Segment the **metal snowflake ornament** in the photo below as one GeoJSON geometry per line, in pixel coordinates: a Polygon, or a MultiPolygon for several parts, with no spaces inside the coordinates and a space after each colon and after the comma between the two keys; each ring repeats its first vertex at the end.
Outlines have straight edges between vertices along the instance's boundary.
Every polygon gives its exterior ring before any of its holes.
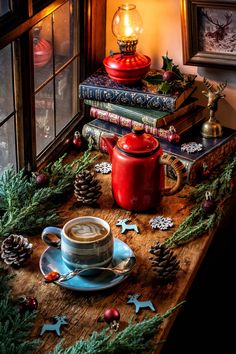
{"type": "Polygon", "coordinates": [[[186,151],[188,153],[193,153],[201,151],[203,149],[203,145],[199,143],[193,142],[188,142],[190,143],[185,143],[181,145],[181,151],[186,151]]]}
{"type": "Polygon", "coordinates": [[[174,225],[174,224],[171,218],[170,217],[158,216],[149,221],[150,224],[153,229],[157,229],[157,228],[161,230],[166,230],[174,225]]]}
{"type": "Polygon", "coordinates": [[[112,164],[107,162],[101,162],[103,163],[99,163],[95,165],[95,171],[99,173],[106,174],[110,173],[112,170],[112,164]]]}

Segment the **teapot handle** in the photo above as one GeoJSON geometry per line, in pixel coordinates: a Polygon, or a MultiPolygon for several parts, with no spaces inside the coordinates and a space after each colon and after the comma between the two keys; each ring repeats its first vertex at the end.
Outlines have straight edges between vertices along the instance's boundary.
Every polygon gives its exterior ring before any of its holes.
{"type": "Polygon", "coordinates": [[[180,191],[184,186],[186,182],[187,176],[187,172],[182,162],[172,155],[166,154],[168,153],[163,153],[159,160],[159,163],[163,165],[167,165],[171,167],[174,171],[176,175],[176,183],[170,188],[166,188],[162,191],[162,195],[167,196],[173,195],[180,191]]]}

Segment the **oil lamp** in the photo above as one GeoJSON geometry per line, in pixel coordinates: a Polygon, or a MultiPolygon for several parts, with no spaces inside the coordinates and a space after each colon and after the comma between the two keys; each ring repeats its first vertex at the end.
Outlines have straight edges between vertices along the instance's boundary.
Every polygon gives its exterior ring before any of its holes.
{"type": "Polygon", "coordinates": [[[112,32],[116,37],[120,52],[118,53],[112,53],[102,61],[110,78],[121,84],[127,85],[131,85],[136,83],[146,75],[150,67],[151,59],[147,56],[136,52],[136,48],[138,41],[138,37],[143,30],[141,17],[134,4],[122,4],[113,16],[112,25],[112,32]]]}
{"type": "Polygon", "coordinates": [[[50,42],[45,39],[40,37],[40,33],[42,28],[41,26],[35,26],[33,29],[33,40],[34,60],[34,67],[36,68],[40,68],[47,64],[51,58],[52,56],[52,46],[50,42]]]}

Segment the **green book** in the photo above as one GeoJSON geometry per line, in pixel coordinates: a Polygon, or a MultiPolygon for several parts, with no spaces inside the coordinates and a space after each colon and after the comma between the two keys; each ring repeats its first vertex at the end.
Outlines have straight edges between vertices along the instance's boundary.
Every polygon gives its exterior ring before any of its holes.
{"type": "Polygon", "coordinates": [[[165,127],[176,119],[192,111],[196,108],[198,99],[194,97],[189,97],[181,106],[179,109],[173,112],[162,111],[137,107],[127,106],[101,101],[95,100],[85,99],[84,102],[85,104],[119,116],[121,118],[127,118],[132,120],[149,126],[155,128],[165,127]]]}

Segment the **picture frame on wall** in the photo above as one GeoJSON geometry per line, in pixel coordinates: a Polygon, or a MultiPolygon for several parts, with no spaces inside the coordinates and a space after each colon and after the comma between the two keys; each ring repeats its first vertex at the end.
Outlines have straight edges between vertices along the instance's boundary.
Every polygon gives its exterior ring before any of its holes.
{"type": "Polygon", "coordinates": [[[182,31],[183,53],[183,62],[185,65],[189,65],[235,69],[236,67],[236,0],[229,0],[225,2],[214,0],[215,1],[209,0],[205,1],[199,0],[181,0],[181,19],[182,31]]]}

